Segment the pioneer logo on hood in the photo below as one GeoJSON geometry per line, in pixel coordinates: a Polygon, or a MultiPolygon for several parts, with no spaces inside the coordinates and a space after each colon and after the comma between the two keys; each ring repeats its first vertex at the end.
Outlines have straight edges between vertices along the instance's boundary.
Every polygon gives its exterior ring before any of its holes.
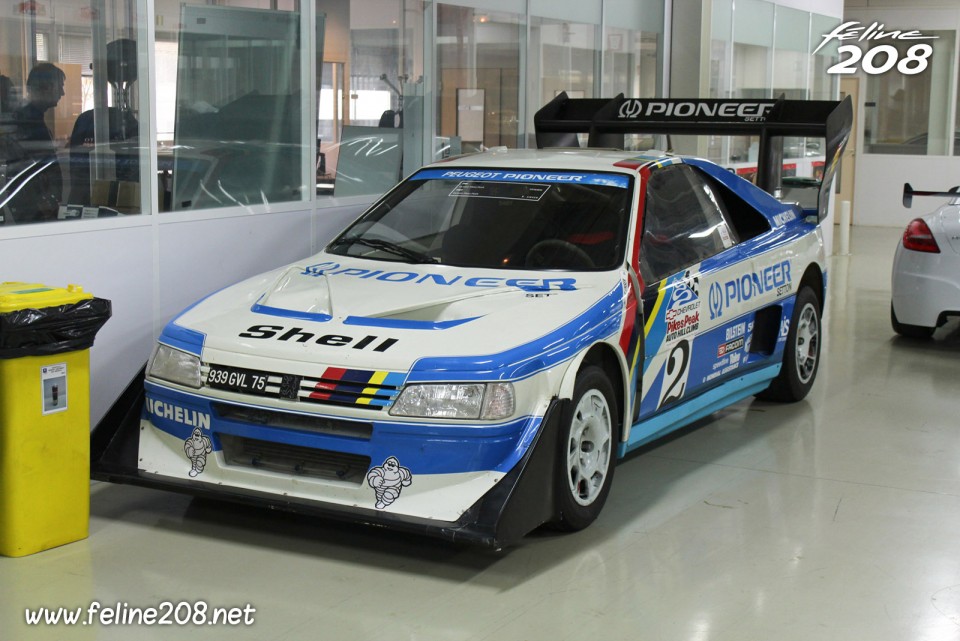
{"type": "Polygon", "coordinates": [[[350,336],[335,334],[324,334],[319,336],[300,327],[288,327],[272,325],[255,325],[238,334],[242,338],[265,339],[274,339],[279,341],[304,343],[311,342],[321,345],[333,347],[344,347],[349,346],[355,349],[365,349],[369,347],[376,352],[384,352],[397,343],[398,339],[390,338],[382,339],[377,336],[368,335],[358,340],[350,336]]]}
{"type": "Polygon", "coordinates": [[[576,278],[509,278],[486,276],[469,276],[449,274],[427,273],[412,271],[394,271],[374,270],[352,267],[343,267],[340,263],[328,261],[304,267],[301,275],[314,277],[331,276],[345,276],[394,283],[408,283],[450,286],[457,284],[467,287],[479,288],[514,287],[524,291],[547,291],[554,290],[571,291],[576,290],[576,278]]]}

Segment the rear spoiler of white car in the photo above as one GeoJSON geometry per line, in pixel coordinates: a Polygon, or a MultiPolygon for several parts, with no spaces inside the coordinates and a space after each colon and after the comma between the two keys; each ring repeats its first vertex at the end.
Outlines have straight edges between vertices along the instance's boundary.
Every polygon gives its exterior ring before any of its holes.
{"type": "Polygon", "coordinates": [[[960,186],[953,186],[947,192],[931,191],[926,191],[914,190],[909,183],[904,183],[903,192],[902,203],[905,208],[910,208],[912,205],[912,200],[913,196],[927,196],[951,198],[960,198],[960,186]]]}
{"type": "Polygon", "coordinates": [[[571,99],[563,92],[537,111],[534,121],[538,147],[579,147],[576,134],[587,133],[589,147],[623,148],[624,133],[712,135],[747,135],[760,137],[757,185],[772,195],[780,186],[782,167],[782,143],[773,139],[785,136],[804,136],[826,138],[824,171],[818,194],[818,221],[827,216],[830,191],[843,150],[849,138],[853,120],[852,102],[849,97],[841,101],[817,101],[774,99],[648,99],[626,98],[621,94],[612,99],[571,99]]]}

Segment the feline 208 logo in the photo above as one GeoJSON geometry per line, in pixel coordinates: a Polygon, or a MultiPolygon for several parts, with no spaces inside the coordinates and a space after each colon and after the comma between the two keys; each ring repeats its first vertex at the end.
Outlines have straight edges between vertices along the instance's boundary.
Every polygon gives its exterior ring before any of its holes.
{"type": "Polygon", "coordinates": [[[823,34],[821,44],[813,51],[814,55],[831,40],[841,41],[854,40],[868,44],[866,52],[859,45],[849,44],[840,45],[836,50],[841,60],[827,69],[827,74],[854,74],[860,69],[868,75],[882,74],[895,68],[903,75],[916,75],[926,70],[934,50],[933,45],[922,43],[911,45],[901,59],[901,51],[891,44],[876,44],[877,41],[887,40],[898,41],[933,40],[940,36],[926,35],[916,30],[886,30],[885,24],[874,22],[866,28],[857,21],[849,21],[841,24],[828,34],[823,34]],[[842,56],[850,54],[847,59],[842,56]]]}

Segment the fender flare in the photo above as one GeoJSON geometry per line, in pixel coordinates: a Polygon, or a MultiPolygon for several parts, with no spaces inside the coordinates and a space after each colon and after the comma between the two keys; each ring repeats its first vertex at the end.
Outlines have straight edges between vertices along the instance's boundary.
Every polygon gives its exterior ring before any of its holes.
{"type": "MultiPolygon", "coordinates": [[[[627,405],[631,397],[630,392],[630,378],[625,356],[616,342],[609,340],[602,340],[594,343],[577,354],[567,365],[558,390],[558,398],[562,400],[571,400],[577,376],[588,353],[601,345],[613,353],[618,364],[622,397],[627,405]]],[[[621,442],[625,440],[629,433],[629,427],[632,422],[632,408],[624,407],[620,409],[623,421],[620,437],[621,442]]]]}

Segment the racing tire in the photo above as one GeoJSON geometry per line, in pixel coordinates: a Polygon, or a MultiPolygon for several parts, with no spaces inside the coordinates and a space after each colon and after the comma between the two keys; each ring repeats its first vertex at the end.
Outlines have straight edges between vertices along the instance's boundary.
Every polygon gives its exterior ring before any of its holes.
{"type": "Polygon", "coordinates": [[[892,302],[891,301],[890,312],[890,318],[892,327],[895,332],[903,337],[915,339],[927,339],[931,338],[936,328],[924,326],[904,324],[899,322],[895,313],[892,302]]]}
{"type": "Polygon", "coordinates": [[[555,506],[558,519],[553,525],[559,530],[576,531],[586,528],[598,517],[609,493],[615,468],[618,426],[616,396],[609,379],[601,368],[589,365],[578,373],[571,401],[564,414],[561,424],[555,479],[555,506]]]}
{"type": "Polygon", "coordinates": [[[811,288],[803,287],[797,295],[785,346],[781,371],[766,390],[756,395],[760,399],[781,402],[794,402],[802,400],[812,388],[818,369],[820,358],[821,334],[821,311],[819,301],[811,288]]]}

